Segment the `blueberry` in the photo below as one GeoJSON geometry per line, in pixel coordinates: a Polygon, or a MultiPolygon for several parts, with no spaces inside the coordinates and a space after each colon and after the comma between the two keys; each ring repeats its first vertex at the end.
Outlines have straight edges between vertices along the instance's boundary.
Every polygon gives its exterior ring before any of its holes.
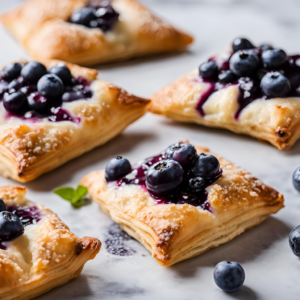
{"type": "Polygon", "coordinates": [[[20,74],[21,73],[22,65],[19,63],[12,63],[8,65],[0,72],[0,78],[7,81],[10,81],[17,78],[20,74]]]}
{"type": "Polygon", "coordinates": [[[117,156],[117,157],[110,160],[106,166],[105,171],[105,177],[107,181],[114,181],[119,179],[130,173],[132,169],[131,165],[128,159],[124,158],[121,156],[117,156]]]}
{"type": "Polygon", "coordinates": [[[199,67],[199,73],[202,78],[210,80],[214,80],[217,78],[219,70],[218,67],[216,63],[212,61],[202,63],[199,67]]]}
{"type": "Polygon", "coordinates": [[[3,211],[7,210],[6,209],[6,206],[3,200],[1,198],[0,200],[0,212],[3,211]]]}
{"type": "Polygon", "coordinates": [[[11,113],[19,115],[23,115],[28,109],[28,101],[26,95],[22,92],[14,92],[16,93],[8,94],[9,93],[4,94],[3,100],[3,104],[6,110],[11,113]]]}
{"type": "Polygon", "coordinates": [[[230,64],[230,70],[236,75],[240,77],[243,77],[250,76],[258,69],[259,65],[259,60],[258,56],[253,53],[245,51],[238,51],[232,55],[229,62],[230,64]]]}
{"type": "Polygon", "coordinates": [[[51,68],[50,68],[49,72],[50,74],[54,74],[58,76],[62,81],[64,84],[65,85],[70,85],[72,82],[72,75],[69,69],[69,68],[64,65],[57,65],[59,66],[55,66],[51,68]]]}
{"type": "Polygon", "coordinates": [[[294,171],[293,176],[293,184],[296,190],[298,190],[300,193],[300,167],[299,167],[294,171]]]}
{"type": "Polygon", "coordinates": [[[235,52],[241,50],[245,50],[254,48],[254,47],[250,41],[245,38],[237,38],[233,41],[232,45],[234,53],[235,52]]]}
{"type": "Polygon", "coordinates": [[[160,161],[151,166],[148,170],[146,174],[146,184],[147,188],[151,193],[155,195],[162,196],[173,193],[179,187],[183,180],[184,171],[180,164],[173,160],[163,160],[165,161],[160,161]]]}
{"type": "Polygon", "coordinates": [[[189,179],[188,183],[188,187],[190,191],[196,193],[200,192],[206,187],[206,183],[204,179],[201,177],[197,177],[189,179]]]}
{"type": "Polygon", "coordinates": [[[29,95],[28,98],[29,109],[41,113],[46,112],[47,108],[49,108],[49,100],[43,96],[38,93],[39,92],[34,92],[29,95]]]}
{"type": "Polygon", "coordinates": [[[52,98],[59,97],[63,94],[64,90],[64,86],[62,81],[57,75],[53,74],[47,74],[42,77],[38,82],[37,86],[38,92],[42,95],[46,97],[52,98]]]}
{"type": "Polygon", "coordinates": [[[186,166],[195,158],[196,154],[196,150],[194,146],[188,143],[177,143],[170,146],[166,149],[165,154],[168,159],[172,159],[180,163],[183,168],[186,166]]]}
{"type": "Polygon", "coordinates": [[[262,79],[260,85],[262,90],[266,96],[271,97],[282,97],[286,96],[291,89],[291,85],[288,79],[283,75],[279,72],[268,72],[262,79]]]}
{"type": "Polygon", "coordinates": [[[234,82],[235,80],[236,82],[236,77],[234,73],[232,71],[228,70],[224,71],[223,71],[219,74],[218,78],[220,82],[225,84],[234,82]]]}
{"type": "MultiPolygon", "coordinates": [[[[116,12],[112,6],[108,4],[108,5],[103,6],[99,7],[95,13],[98,19],[97,20],[97,26],[101,28],[104,31],[106,31],[112,28],[115,23],[118,19],[119,15],[120,14],[116,12]]],[[[91,27],[96,27],[92,25],[93,21],[91,21],[90,24],[91,27]]]]}
{"type": "Polygon", "coordinates": [[[17,216],[12,213],[8,211],[3,211],[1,212],[0,213],[0,240],[3,241],[10,241],[19,236],[22,235],[24,231],[24,227],[21,221],[17,216]]]}
{"type": "Polygon", "coordinates": [[[295,255],[299,257],[300,257],[300,225],[299,225],[292,230],[289,235],[289,243],[290,247],[295,255]]]}
{"type": "Polygon", "coordinates": [[[33,84],[37,83],[40,78],[47,73],[47,71],[46,67],[42,64],[38,62],[29,62],[22,68],[21,73],[21,74],[26,81],[33,84]]]}
{"type": "Polygon", "coordinates": [[[195,177],[210,178],[216,176],[219,170],[220,166],[218,159],[214,156],[209,154],[201,153],[201,154],[196,156],[194,160],[192,161],[191,168],[190,167],[191,172],[195,177]]]}
{"type": "Polygon", "coordinates": [[[268,50],[274,49],[273,48],[271,45],[267,44],[263,44],[259,47],[261,47],[263,51],[268,50]]]}
{"type": "Polygon", "coordinates": [[[23,83],[24,81],[22,77],[20,77],[20,78],[12,80],[9,84],[8,87],[9,93],[11,93],[17,91],[23,87],[23,83]]]}
{"type": "Polygon", "coordinates": [[[241,288],[245,280],[245,274],[244,270],[240,264],[236,262],[223,261],[219,263],[215,266],[214,273],[214,280],[217,286],[221,289],[227,292],[234,292],[241,288]]]}
{"type": "Polygon", "coordinates": [[[262,57],[262,61],[264,68],[271,69],[275,69],[282,66],[286,61],[287,60],[287,56],[285,52],[283,50],[279,49],[270,49],[262,52],[261,59],[262,57]]]}
{"type": "Polygon", "coordinates": [[[73,12],[70,19],[70,22],[77,24],[83,25],[89,27],[89,25],[91,21],[96,19],[96,17],[92,8],[88,7],[83,7],[73,12]]]}

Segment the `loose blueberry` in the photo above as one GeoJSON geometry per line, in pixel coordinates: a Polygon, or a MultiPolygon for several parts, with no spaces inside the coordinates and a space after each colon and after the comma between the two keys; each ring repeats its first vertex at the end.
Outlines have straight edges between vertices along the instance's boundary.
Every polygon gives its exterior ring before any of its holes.
{"type": "Polygon", "coordinates": [[[271,97],[282,97],[286,96],[291,89],[291,85],[288,79],[283,75],[279,72],[268,72],[262,79],[260,85],[262,90],[266,96],[271,97]]]}
{"type": "Polygon", "coordinates": [[[299,167],[294,171],[293,176],[293,184],[296,190],[298,190],[300,193],[300,167],[299,167]]]}
{"type": "Polygon", "coordinates": [[[205,188],[206,184],[205,180],[201,177],[195,177],[197,178],[193,178],[189,179],[188,186],[189,190],[192,192],[196,193],[200,192],[205,188]]]}
{"type": "Polygon", "coordinates": [[[29,95],[28,98],[29,109],[38,112],[42,113],[46,111],[49,106],[48,104],[49,100],[37,92],[36,92],[29,95]]]}
{"type": "Polygon", "coordinates": [[[165,154],[168,159],[172,159],[180,163],[183,168],[186,166],[195,158],[196,154],[196,150],[194,146],[188,143],[177,143],[170,146],[166,149],[165,154]]]}
{"type": "Polygon", "coordinates": [[[300,257],[300,225],[299,225],[292,230],[289,235],[289,243],[290,247],[295,255],[299,257],[300,257]]]}
{"type": "Polygon", "coordinates": [[[234,292],[240,289],[242,286],[245,280],[245,274],[244,270],[240,264],[236,262],[223,261],[219,263],[215,266],[214,273],[214,280],[217,286],[221,289],[227,292],[234,292]]]}
{"type": "Polygon", "coordinates": [[[177,190],[183,180],[184,171],[180,164],[173,160],[165,160],[163,161],[159,161],[149,168],[146,174],[146,186],[149,191],[153,194],[158,196],[162,196],[170,194],[177,190]]]}
{"type": "Polygon", "coordinates": [[[42,77],[38,82],[37,86],[38,92],[42,95],[46,97],[52,98],[59,97],[63,94],[64,88],[63,82],[62,81],[57,75],[53,74],[47,74],[42,77]]]}
{"type": "Polygon", "coordinates": [[[22,235],[24,231],[24,227],[21,221],[17,216],[12,213],[8,211],[3,211],[1,212],[0,213],[0,240],[3,241],[10,241],[19,236],[22,235]]]}
{"type": "Polygon", "coordinates": [[[285,52],[283,50],[279,49],[270,49],[262,52],[261,59],[262,57],[262,61],[264,68],[271,69],[275,69],[282,66],[286,61],[287,60],[287,56],[285,52]]]}
{"type": "Polygon", "coordinates": [[[21,73],[24,79],[30,83],[34,84],[38,82],[38,81],[43,75],[47,74],[47,70],[45,66],[42,64],[38,62],[29,62],[22,68],[21,73]]]}
{"type": "Polygon", "coordinates": [[[220,166],[218,159],[214,156],[209,154],[201,153],[202,154],[196,156],[194,160],[192,161],[190,170],[192,174],[196,177],[209,178],[216,176],[219,170],[220,166]]]}
{"type": "Polygon", "coordinates": [[[1,198],[0,200],[0,212],[3,211],[7,210],[6,209],[6,206],[3,200],[1,198]]]}
{"type": "Polygon", "coordinates": [[[253,53],[244,51],[238,51],[232,55],[229,62],[230,66],[230,70],[236,75],[239,77],[243,77],[250,76],[258,69],[259,65],[259,60],[258,56],[253,53]]]}
{"type": "Polygon", "coordinates": [[[245,50],[254,48],[254,47],[250,41],[244,38],[237,38],[233,41],[232,45],[234,53],[235,52],[241,50],[245,50]]]}
{"type": "Polygon", "coordinates": [[[7,81],[10,81],[16,78],[20,75],[22,67],[23,66],[19,63],[12,63],[8,65],[0,72],[0,78],[7,81]]]}
{"type": "Polygon", "coordinates": [[[114,181],[119,179],[125,176],[131,172],[132,168],[130,163],[128,159],[124,158],[121,156],[117,156],[117,157],[110,160],[106,166],[105,171],[105,177],[107,181],[114,181]]]}
{"type": "Polygon", "coordinates": [[[50,68],[49,72],[50,74],[54,74],[58,76],[62,81],[64,84],[65,85],[70,85],[72,81],[72,75],[69,69],[69,68],[64,65],[60,66],[60,65],[56,66],[55,66],[51,68],[50,68]]]}
{"type": "Polygon", "coordinates": [[[96,19],[96,17],[92,8],[88,7],[83,7],[73,12],[70,19],[70,22],[77,24],[83,25],[88,27],[91,21],[96,19]]]}
{"type": "Polygon", "coordinates": [[[234,82],[237,79],[235,75],[232,71],[228,70],[221,72],[218,76],[218,78],[220,82],[225,84],[234,82]]]}
{"type": "Polygon", "coordinates": [[[16,93],[8,94],[9,93],[4,94],[3,100],[3,104],[6,110],[11,113],[18,115],[23,115],[28,109],[28,101],[26,95],[22,92],[14,92],[16,93]]]}
{"type": "Polygon", "coordinates": [[[202,78],[210,80],[214,80],[217,78],[219,70],[218,67],[216,63],[212,61],[202,63],[199,67],[199,73],[202,78]]]}

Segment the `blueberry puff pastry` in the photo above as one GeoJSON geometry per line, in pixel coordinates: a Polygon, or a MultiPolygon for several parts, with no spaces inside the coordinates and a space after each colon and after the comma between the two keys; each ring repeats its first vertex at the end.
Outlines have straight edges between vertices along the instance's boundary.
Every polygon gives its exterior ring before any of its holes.
{"type": "Polygon", "coordinates": [[[38,62],[20,63],[14,63],[7,66],[0,72],[0,126],[0,173],[5,176],[21,182],[27,182],[108,141],[123,131],[126,127],[144,114],[149,101],[129,94],[125,91],[103,80],[97,78],[97,70],[83,68],[76,65],[50,59],[42,64],[38,62]]]}
{"type": "Polygon", "coordinates": [[[139,241],[147,248],[158,263],[163,266],[169,266],[181,261],[198,255],[212,248],[229,241],[246,230],[262,222],[271,214],[275,213],[283,207],[283,196],[276,191],[248,173],[221,157],[212,155],[206,148],[195,147],[187,143],[181,142],[171,146],[159,155],[148,158],[131,167],[130,163],[126,159],[119,156],[111,160],[107,165],[105,170],[95,171],[89,174],[81,180],[81,184],[87,187],[93,200],[98,202],[103,210],[116,222],[120,224],[122,229],[139,241]]]}
{"type": "Polygon", "coordinates": [[[3,300],[20,300],[31,299],[36,297],[79,276],[84,265],[87,261],[93,259],[100,250],[101,244],[99,240],[95,238],[85,237],[81,239],[76,237],[63,222],[59,219],[57,215],[42,205],[31,202],[25,199],[26,188],[15,186],[5,186],[0,188],[0,291],[0,298],[3,300]]]}
{"type": "Polygon", "coordinates": [[[262,45],[255,48],[249,40],[239,38],[234,41],[232,46],[222,53],[211,58],[206,62],[200,65],[199,70],[195,70],[172,83],[153,95],[152,100],[151,111],[181,122],[195,123],[211,127],[225,128],[237,133],[247,134],[262,140],[268,141],[280,150],[290,148],[300,136],[300,55],[288,56],[283,50],[275,48],[269,45],[262,45]]]}
{"type": "Polygon", "coordinates": [[[183,49],[193,41],[192,37],[176,29],[166,22],[153,15],[149,10],[134,0],[93,1],[85,0],[30,0],[3,14],[1,18],[2,23],[13,33],[33,58],[37,60],[48,59],[59,59],[84,65],[91,65],[113,61],[130,59],[131,58],[168,52],[183,49]]]}

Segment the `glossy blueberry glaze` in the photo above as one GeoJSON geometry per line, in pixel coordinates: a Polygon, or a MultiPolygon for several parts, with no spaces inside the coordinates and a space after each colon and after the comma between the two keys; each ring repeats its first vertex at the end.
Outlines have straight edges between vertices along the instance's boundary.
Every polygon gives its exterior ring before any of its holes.
{"type": "MultiPolygon", "coordinates": [[[[189,170],[186,169],[183,182],[179,189],[174,193],[170,195],[164,196],[157,196],[150,194],[155,200],[156,204],[189,204],[195,206],[200,207],[205,210],[212,212],[207,196],[208,196],[208,192],[204,189],[203,191],[196,193],[190,192],[188,189],[188,181],[192,176],[189,170]]],[[[149,167],[159,161],[167,160],[167,159],[163,152],[162,154],[156,156],[150,157],[137,164],[133,166],[132,171],[130,174],[122,178],[117,181],[117,187],[119,187],[130,184],[139,185],[146,191],[149,192],[146,187],[145,180],[146,182],[146,173],[149,167]]],[[[207,182],[206,187],[216,181],[222,174],[222,170],[220,169],[217,175],[213,178],[207,182]]]]}
{"type": "MultiPolygon", "coordinates": [[[[300,97],[300,55],[293,55],[288,57],[287,61],[279,68],[272,70],[267,70],[262,67],[251,77],[240,77],[237,81],[227,84],[223,84],[218,80],[210,80],[204,79],[200,76],[195,79],[196,82],[203,82],[207,84],[207,89],[201,95],[196,106],[197,111],[203,118],[205,114],[203,107],[210,96],[215,92],[233,85],[237,85],[239,90],[239,95],[237,101],[239,106],[233,117],[237,120],[244,108],[257,99],[261,99],[268,100],[269,98],[265,95],[263,93],[259,85],[260,80],[267,72],[274,71],[279,71],[289,79],[292,87],[290,92],[285,97],[300,97]]],[[[229,61],[232,54],[222,61],[218,61],[218,56],[215,56],[209,59],[209,61],[215,61],[219,67],[219,71],[224,71],[229,70],[229,61]]],[[[247,51],[251,51],[258,56],[260,61],[263,47],[257,47],[247,51]]]]}

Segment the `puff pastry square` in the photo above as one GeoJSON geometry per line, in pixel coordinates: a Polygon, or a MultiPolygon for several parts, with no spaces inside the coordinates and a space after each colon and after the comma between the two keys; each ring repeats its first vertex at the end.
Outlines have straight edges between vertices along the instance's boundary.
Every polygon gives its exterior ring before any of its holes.
{"type": "MultiPolygon", "coordinates": [[[[255,85],[256,91],[252,94],[253,84],[253,80],[248,78],[236,79],[235,82],[228,84],[220,84],[220,82],[211,82],[200,77],[198,70],[194,70],[170,84],[154,94],[151,99],[152,103],[150,110],[151,112],[162,115],[180,122],[195,123],[206,126],[224,128],[232,131],[236,133],[246,134],[261,140],[267,141],[281,150],[290,148],[300,136],[300,99],[292,85],[292,90],[286,97],[266,98],[260,91],[259,80],[255,85]]],[[[278,71],[284,73],[289,72],[299,80],[300,75],[300,68],[298,64],[298,56],[288,56],[286,63],[278,71]]],[[[209,59],[218,65],[220,72],[223,70],[228,70],[229,65],[228,61],[233,53],[231,46],[223,52],[209,59]]],[[[258,56],[260,57],[262,49],[258,47],[252,50],[258,52],[258,56]]],[[[257,73],[257,77],[262,75],[267,71],[262,68],[262,74],[257,73]]]]}
{"type": "Polygon", "coordinates": [[[38,120],[26,119],[8,115],[2,103],[0,103],[0,173],[5,176],[21,182],[26,182],[34,179],[46,172],[52,170],[70,160],[96,147],[104,144],[119,134],[130,124],[145,114],[149,101],[132,95],[119,88],[97,77],[97,70],[80,67],[76,65],[55,60],[43,61],[48,70],[52,66],[64,64],[69,68],[74,78],[84,80],[88,83],[93,95],[92,98],[67,102],[63,102],[62,107],[70,116],[74,120],[57,122],[51,122],[46,117],[38,120]]]}
{"type": "MultiPolygon", "coordinates": [[[[103,210],[116,222],[120,224],[121,228],[144,245],[160,265],[169,266],[202,253],[212,248],[229,241],[246,230],[262,222],[271,214],[275,213],[283,207],[283,196],[247,172],[239,168],[232,163],[221,157],[215,155],[219,160],[222,171],[222,176],[206,188],[207,198],[205,205],[192,205],[185,203],[180,204],[176,203],[162,204],[156,199],[150,195],[145,186],[134,184],[119,185],[116,181],[107,183],[104,174],[104,170],[92,172],[81,180],[81,184],[87,187],[93,200],[98,202],[103,210]]],[[[197,152],[211,153],[205,148],[197,147],[197,152]]],[[[134,180],[135,173],[134,168],[127,178],[134,180]]],[[[137,165],[141,167],[145,160],[137,165]]]]}
{"type": "Polygon", "coordinates": [[[23,234],[10,242],[1,243],[0,248],[0,298],[3,300],[20,300],[31,299],[36,297],[79,276],[86,262],[94,258],[100,250],[101,244],[99,240],[95,238],[85,237],[81,239],[76,237],[63,222],[59,219],[57,215],[42,205],[31,202],[25,199],[26,188],[15,186],[5,186],[0,188],[0,198],[3,199],[8,210],[17,212],[16,214],[20,216],[24,210],[27,216],[23,219],[23,223],[28,216],[28,211],[32,213],[33,217],[31,224],[26,226],[23,234]]]}
{"type": "Polygon", "coordinates": [[[16,37],[33,58],[37,60],[48,59],[59,59],[79,64],[86,65],[129,59],[135,57],[157,54],[177,50],[182,50],[193,41],[192,37],[176,29],[166,22],[153,15],[149,10],[134,0],[112,0],[111,5],[119,14],[119,19],[110,31],[105,32],[98,28],[90,28],[80,25],[69,23],[70,17],[75,10],[86,6],[91,2],[98,2],[100,5],[102,1],[74,0],[30,0],[3,14],[1,18],[2,22],[16,37]]]}

